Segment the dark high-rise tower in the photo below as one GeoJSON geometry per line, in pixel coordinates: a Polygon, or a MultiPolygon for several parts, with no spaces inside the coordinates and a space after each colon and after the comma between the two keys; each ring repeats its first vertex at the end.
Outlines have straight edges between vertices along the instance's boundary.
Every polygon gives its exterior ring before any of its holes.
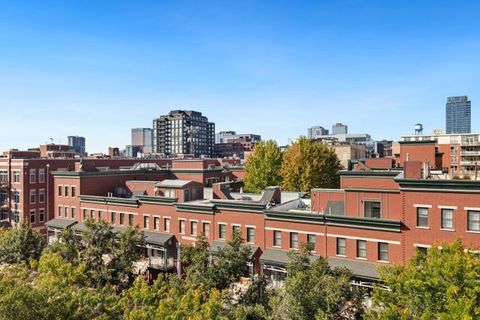
{"type": "Polygon", "coordinates": [[[68,144],[74,152],[81,154],[85,154],[85,138],[80,136],[68,136],[68,144]]]}
{"type": "Polygon", "coordinates": [[[211,157],[214,155],[215,137],[215,124],[212,122],[208,122],[208,118],[202,115],[201,112],[186,110],[173,110],[167,115],[160,116],[159,118],[153,120],[153,152],[167,156],[175,156],[179,154],[191,154],[197,157],[204,155],[211,157]]]}
{"type": "Polygon", "coordinates": [[[446,107],[446,134],[455,133],[471,133],[471,101],[469,101],[467,96],[458,96],[454,97],[448,97],[446,107]]]}

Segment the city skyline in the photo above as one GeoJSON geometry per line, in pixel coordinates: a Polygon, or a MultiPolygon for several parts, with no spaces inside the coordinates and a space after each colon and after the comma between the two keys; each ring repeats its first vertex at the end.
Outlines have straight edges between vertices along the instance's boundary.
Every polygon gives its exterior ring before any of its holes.
{"type": "Polygon", "coordinates": [[[280,145],[305,133],[310,126],[321,125],[327,128],[338,121],[347,124],[350,132],[367,132],[375,139],[397,139],[413,132],[413,124],[421,122],[427,134],[437,128],[444,129],[445,118],[444,109],[446,96],[468,95],[473,104],[471,132],[479,132],[479,117],[474,107],[480,99],[476,85],[480,79],[477,36],[480,29],[475,16],[480,6],[476,3],[403,2],[396,4],[327,1],[321,4],[306,2],[299,6],[271,2],[255,3],[251,2],[231,3],[228,8],[218,3],[173,2],[147,3],[142,7],[112,2],[72,4],[0,4],[0,38],[5,48],[0,54],[0,110],[9,117],[4,123],[0,149],[36,147],[52,138],[63,143],[70,134],[86,137],[88,152],[106,152],[109,146],[122,147],[129,142],[130,128],[151,126],[152,119],[175,109],[199,110],[216,124],[216,131],[256,132],[266,139],[276,139],[280,145]]]}

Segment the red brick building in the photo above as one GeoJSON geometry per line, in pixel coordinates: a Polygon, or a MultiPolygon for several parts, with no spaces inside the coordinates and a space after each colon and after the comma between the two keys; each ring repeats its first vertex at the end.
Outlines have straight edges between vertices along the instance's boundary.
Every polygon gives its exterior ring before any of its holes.
{"type": "MultiPolygon", "coordinates": [[[[199,234],[205,232],[214,252],[232,237],[234,231],[239,231],[252,249],[251,272],[268,274],[275,281],[284,279],[288,251],[298,249],[301,242],[311,243],[315,256],[327,257],[331,266],[344,266],[351,269],[357,281],[366,282],[379,281],[376,266],[388,264],[404,264],[419,250],[447,241],[462,238],[468,247],[477,250],[480,243],[480,185],[477,181],[454,180],[440,180],[432,177],[424,178],[423,170],[428,170],[424,163],[411,161],[401,170],[391,169],[341,172],[341,189],[313,189],[310,200],[280,192],[278,187],[267,188],[262,195],[243,195],[232,192],[228,183],[214,184],[211,197],[193,192],[192,187],[199,187],[201,182],[184,178],[174,183],[168,170],[114,172],[54,172],[56,218],[47,224],[51,238],[68,224],[81,231],[86,219],[103,219],[122,229],[129,225],[137,225],[145,234],[151,251],[146,251],[147,261],[156,260],[154,267],[149,263],[151,273],[174,270],[180,253],[177,244],[194,242],[199,234]],[[65,186],[70,186],[66,196],[65,186]],[[71,192],[75,186],[75,197],[71,192]]],[[[202,170],[208,169],[213,162],[203,162],[202,170]]],[[[181,170],[187,162],[181,162],[174,167],[181,170]]]]}
{"type": "MultiPolygon", "coordinates": [[[[4,153],[0,160],[0,221],[7,225],[15,225],[19,223],[25,223],[45,233],[45,223],[58,214],[58,207],[54,206],[54,196],[58,191],[58,186],[54,188],[53,173],[61,172],[73,179],[65,182],[63,191],[69,195],[63,199],[70,204],[62,210],[67,210],[68,216],[76,216],[78,208],[70,197],[75,197],[80,194],[106,194],[121,190],[127,180],[143,180],[148,179],[158,181],[169,179],[188,179],[201,184],[210,185],[215,182],[240,180],[243,176],[243,167],[233,165],[212,159],[190,160],[146,159],[95,159],[85,158],[81,159],[65,158],[48,158],[52,153],[46,154],[46,158],[42,158],[40,151],[25,151],[11,150],[4,153]]],[[[198,191],[198,187],[191,190],[203,196],[203,191],[198,191]]],[[[191,197],[196,195],[192,194],[187,195],[191,197]]]]}

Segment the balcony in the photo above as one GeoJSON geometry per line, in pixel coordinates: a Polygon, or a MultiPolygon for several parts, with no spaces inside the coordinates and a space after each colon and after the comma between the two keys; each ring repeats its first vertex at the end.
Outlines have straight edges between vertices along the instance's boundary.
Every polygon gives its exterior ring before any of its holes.
{"type": "Polygon", "coordinates": [[[463,146],[475,146],[480,145],[480,141],[462,141],[461,144],[463,146]]]}
{"type": "Polygon", "coordinates": [[[462,150],[461,153],[462,156],[480,156],[480,150],[474,151],[468,151],[462,150]]]}
{"type": "Polygon", "coordinates": [[[461,164],[462,165],[468,165],[472,166],[479,165],[479,169],[480,167],[480,160],[472,161],[466,161],[462,159],[461,164]]]}
{"type": "Polygon", "coordinates": [[[1,189],[6,188],[8,188],[8,179],[7,181],[1,180],[0,183],[0,187],[1,189]]]}

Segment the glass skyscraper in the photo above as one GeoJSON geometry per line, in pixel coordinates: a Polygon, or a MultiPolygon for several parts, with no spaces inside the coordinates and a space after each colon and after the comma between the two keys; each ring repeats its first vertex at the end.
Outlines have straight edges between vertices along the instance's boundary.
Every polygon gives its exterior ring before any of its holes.
{"type": "Polygon", "coordinates": [[[455,133],[471,133],[471,101],[468,100],[468,96],[458,96],[454,97],[448,97],[446,107],[446,134],[455,133]]]}

